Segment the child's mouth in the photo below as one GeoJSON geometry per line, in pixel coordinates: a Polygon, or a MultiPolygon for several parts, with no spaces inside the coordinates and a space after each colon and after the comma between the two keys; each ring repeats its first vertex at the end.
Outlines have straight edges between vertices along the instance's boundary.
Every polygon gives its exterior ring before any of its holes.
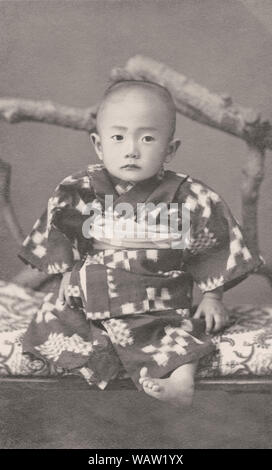
{"type": "Polygon", "coordinates": [[[134,164],[128,164],[123,166],[122,165],[121,169],[131,170],[140,169],[140,167],[134,164]]]}

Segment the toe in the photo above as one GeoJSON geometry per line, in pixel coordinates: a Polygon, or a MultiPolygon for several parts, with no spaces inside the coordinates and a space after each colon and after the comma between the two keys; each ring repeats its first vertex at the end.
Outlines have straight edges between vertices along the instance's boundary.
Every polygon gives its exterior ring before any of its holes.
{"type": "Polygon", "coordinates": [[[153,384],[152,390],[156,392],[159,392],[161,389],[161,387],[157,384],[153,384]]]}
{"type": "Polygon", "coordinates": [[[152,386],[152,382],[148,379],[145,379],[143,382],[143,386],[149,388],[153,387],[152,386]]]}
{"type": "Polygon", "coordinates": [[[145,367],[143,367],[140,371],[140,377],[147,377],[147,375],[148,369],[145,367]]]}
{"type": "Polygon", "coordinates": [[[160,394],[160,390],[159,392],[156,388],[152,387],[147,387],[143,386],[143,389],[145,393],[153,397],[158,399],[160,394]]]}

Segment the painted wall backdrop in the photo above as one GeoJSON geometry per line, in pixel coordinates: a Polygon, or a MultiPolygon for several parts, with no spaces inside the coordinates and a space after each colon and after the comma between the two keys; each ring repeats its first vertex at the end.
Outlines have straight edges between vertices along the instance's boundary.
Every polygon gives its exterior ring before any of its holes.
{"type": "MultiPolygon", "coordinates": [[[[86,107],[97,102],[107,84],[109,72],[113,66],[124,64],[129,57],[139,53],[163,62],[214,91],[229,93],[240,104],[258,109],[267,117],[272,118],[271,104],[272,48],[272,20],[270,0],[227,0],[124,0],[26,1],[1,0],[0,5],[0,95],[40,100],[47,99],[73,106],[86,107]]],[[[1,157],[13,164],[12,189],[14,205],[26,234],[43,209],[48,198],[54,188],[63,177],[97,160],[86,133],[35,123],[23,123],[15,125],[0,122],[1,157]]],[[[177,134],[182,140],[182,146],[170,168],[190,174],[205,181],[223,196],[237,218],[241,219],[240,196],[241,168],[247,149],[242,141],[178,116],[177,134]]],[[[266,161],[266,178],[262,187],[259,216],[261,254],[271,260],[272,200],[272,160],[269,152],[266,161]]],[[[271,292],[265,280],[256,276],[252,276],[225,295],[229,303],[271,302],[271,292]]],[[[10,279],[23,265],[16,257],[17,247],[1,221],[0,241],[1,247],[0,279],[10,279]]]]}

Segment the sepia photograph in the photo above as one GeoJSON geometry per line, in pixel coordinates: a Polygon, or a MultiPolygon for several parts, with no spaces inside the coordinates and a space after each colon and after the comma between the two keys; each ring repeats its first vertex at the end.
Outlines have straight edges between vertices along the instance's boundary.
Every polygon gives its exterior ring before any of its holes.
{"type": "Polygon", "coordinates": [[[188,450],[272,449],[272,135],[272,0],[0,0],[0,431],[0,450],[80,449],[86,452],[80,462],[87,465],[164,464],[193,463],[188,450]]]}

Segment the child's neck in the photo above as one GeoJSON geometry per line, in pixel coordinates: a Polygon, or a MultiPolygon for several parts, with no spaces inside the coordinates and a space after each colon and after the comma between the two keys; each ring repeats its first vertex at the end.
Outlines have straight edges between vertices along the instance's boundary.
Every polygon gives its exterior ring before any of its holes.
{"type": "Polygon", "coordinates": [[[107,170],[110,177],[112,181],[115,186],[118,185],[125,187],[129,185],[133,185],[133,187],[136,183],[144,181],[149,181],[155,179],[155,178],[159,180],[162,179],[162,175],[163,177],[161,170],[156,174],[144,180],[136,181],[138,182],[128,180],[124,180],[120,178],[113,175],[107,170]]]}

